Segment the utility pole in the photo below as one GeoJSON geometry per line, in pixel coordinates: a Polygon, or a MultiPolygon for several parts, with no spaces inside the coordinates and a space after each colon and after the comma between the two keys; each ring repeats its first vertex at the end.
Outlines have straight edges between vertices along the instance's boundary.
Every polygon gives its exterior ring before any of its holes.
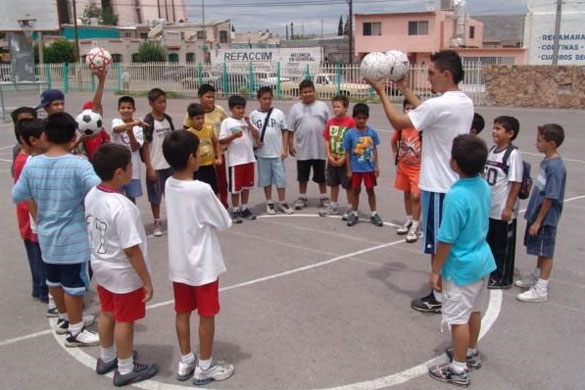
{"type": "Polygon", "coordinates": [[[81,64],[81,60],[79,44],[78,31],[77,17],[76,8],[76,0],[73,0],[72,3],[73,7],[74,27],[74,34],[75,38],[76,50],[77,61],[81,64]]]}
{"type": "Polygon", "coordinates": [[[348,63],[352,65],[353,53],[353,5],[352,0],[346,0],[349,6],[349,34],[348,39],[349,37],[349,54],[348,63]]]}
{"type": "Polygon", "coordinates": [[[558,65],[559,45],[560,38],[559,40],[561,23],[562,7],[562,0],[557,0],[556,15],[555,28],[553,46],[552,65],[558,65]]]}

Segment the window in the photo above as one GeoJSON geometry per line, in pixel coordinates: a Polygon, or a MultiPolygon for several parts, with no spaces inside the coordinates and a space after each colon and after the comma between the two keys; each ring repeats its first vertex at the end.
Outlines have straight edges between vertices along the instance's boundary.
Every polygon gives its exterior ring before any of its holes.
{"type": "Polygon", "coordinates": [[[469,31],[469,37],[470,39],[474,39],[475,35],[475,26],[470,26],[469,31]]]}
{"type": "Polygon", "coordinates": [[[189,52],[190,53],[186,53],[186,62],[195,62],[195,53],[189,52]]]}
{"type": "Polygon", "coordinates": [[[168,61],[171,62],[179,62],[179,55],[176,53],[170,53],[168,56],[168,61]]]}
{"type": "Polygon", "coordinates": [[[202,40],[206,39],[206,32],[202,30],[201,31],[197,31],[197,39],[202,40]]]}
{"type": "Polygon", "coordinates": [[[123,58],[122,54],[116,54],[112,53],[111,56],[112,56],[112,60],[114,63],[118,63],[123,62],[123,58]]]}
{"type": "Polygon", "coordinates": [[[368,23],[364,23],[363,26],[363,35],[366,36],[381,36],[381,22],[370,22],[368,23]]]}
{"type": "Polygon", "coordinates": [[[428,21],[409,21],[408,24],[408,35],[428,35],[428,21]]]}
{"type": "Polygon", "coordinates": [[[144,40],[146,40],[148,37],[148,33],[140,33],[140,38],[144,40]]]}
{"type": "Polygon", "coordinates": [[[228,35],[227,31],[223,31],[223,30],[219,32],[219,39],[220,43],[228,43],[228,35]]]}

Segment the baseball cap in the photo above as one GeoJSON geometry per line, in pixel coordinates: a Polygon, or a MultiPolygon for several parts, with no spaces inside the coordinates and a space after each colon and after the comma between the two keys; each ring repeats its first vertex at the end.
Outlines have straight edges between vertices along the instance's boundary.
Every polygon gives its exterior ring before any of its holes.
{"type": "Polygon", "coordinates": [[[50,89],[42,92],[41,97],[41,104],[37,108],[45,107],[46,106],[57,100],[64,100],[64,96],[63,92],[57,89],[50,89]]]}
{"type": "Polygon", "coordinates": [[[91,109],[93,108],[93,102],[91,101],[87,101],[89,102],[85,102],[82,107],[82,110],[91,109]]]}

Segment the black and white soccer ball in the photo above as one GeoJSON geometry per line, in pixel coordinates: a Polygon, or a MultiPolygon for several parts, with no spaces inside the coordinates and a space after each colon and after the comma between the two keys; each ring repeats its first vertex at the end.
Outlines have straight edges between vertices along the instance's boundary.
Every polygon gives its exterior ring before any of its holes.
{"type": "Polygon", "coordinates": [[[76,118],[78,125],[78,131],[82,134],[88,137],[92,137],[98,134],[103,127],[103,123],[102,116],[98,113],[90,109],[86,109],[81,112],[76,118]]]}

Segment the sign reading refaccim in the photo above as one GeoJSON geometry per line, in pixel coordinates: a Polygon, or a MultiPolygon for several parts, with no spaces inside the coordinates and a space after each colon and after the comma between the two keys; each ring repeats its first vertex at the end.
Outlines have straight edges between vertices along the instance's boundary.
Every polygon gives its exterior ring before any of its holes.
{"type": "Polygon", "coordinates": [[[284,65],[289,64],[320,64],[322,59],[321,48],[281,48],[279,49],[234,49],[218,50],[211,59],[213,64],[228,63],[272,63],[279,62],[284,65]]]}

